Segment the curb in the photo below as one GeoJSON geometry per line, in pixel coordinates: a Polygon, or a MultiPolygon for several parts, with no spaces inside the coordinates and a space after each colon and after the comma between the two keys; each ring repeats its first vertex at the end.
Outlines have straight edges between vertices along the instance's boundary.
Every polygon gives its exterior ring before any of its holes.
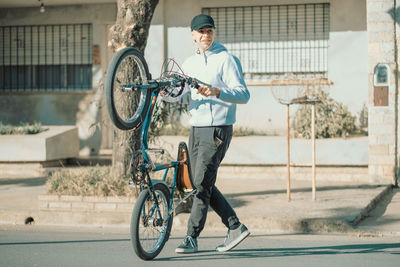
{"type": "MultiPolygon", "coordinates": [[[[70,226],[116,227],[128,228],[130,226],[131,212],[105,211],[89,211],[53,210],[49,211],[45,210],[36,210],[8,211],[0,210],[0,224],[4,224],[23,225],[28,217],[33,218],[34,224],[41,225],[70,226]]],[[[296,218],[284,218],[260,216],[261,217],[243,218],[242,222],[251,230],[278,233],[347,233],[355,231],[348,222],[341,220],[318,219],[296,218]]],[[[205,228],[210,229],[226,229],[222,223],[220,218],[214,212],[208,214],[205,228]]],[[[182,213],[174,217],[173,226],[176,229],[186,229],[188,219],[190,215],[189,213],[182,213]]]]}

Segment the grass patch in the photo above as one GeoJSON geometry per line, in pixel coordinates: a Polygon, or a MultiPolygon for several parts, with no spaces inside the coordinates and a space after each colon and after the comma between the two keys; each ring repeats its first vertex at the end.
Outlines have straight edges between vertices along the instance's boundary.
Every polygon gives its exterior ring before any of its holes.
{"type": "Polygon", "coordinates": [[[110,166],[92,166],[94,167],[89,167],[67,168],[56,171],[50,176],[46,183],[48,193],[53,194],[62,195],[85,196],[136,196],[136,190],[129,187],[128,184],[128,178],[117,178],[112,175],[110,166]]]}
{"type": "Polygon", "coordinates": [[[24,135],[37,134],[45,131],[49,129],[44,127],[38,122],[34,122],[33,124],[23,123],[18,124],[20,125],[15,125],[3,124],[0,120],[0,135],[24,135]]]}

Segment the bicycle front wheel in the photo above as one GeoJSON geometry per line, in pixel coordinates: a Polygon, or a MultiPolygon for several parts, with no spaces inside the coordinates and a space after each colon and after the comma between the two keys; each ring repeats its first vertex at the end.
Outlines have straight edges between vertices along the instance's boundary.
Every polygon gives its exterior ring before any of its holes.
{"type": "Polygon", "coordinates": [[[142,84],[146,85],[150,79],[150,75],[147,64],[142,54],[136,49],[132,47],[127,47],[117,52],[113,57],[109,65],[105,79],[105,101],[108,113],[111,120],[116,127],[122,130],[130,130],[139,127],[145,118],[149,105],[151,96],[150,89],[136,88],[134,84],[142,84]]]}
{"type": "Polygon", "coordinates": [[[170,196],[170,192],[167,186],[163,184],[154,184],[154,196],[149,189],[142,191],[137,200],[131,218],[131,229],[130,227],[132,245],[136,254],[143,260],[150,260],[156,257],[161,251],[169,237],[172,225],[172,215],[168,222],[165,221],[168,215],[170,196]]]}

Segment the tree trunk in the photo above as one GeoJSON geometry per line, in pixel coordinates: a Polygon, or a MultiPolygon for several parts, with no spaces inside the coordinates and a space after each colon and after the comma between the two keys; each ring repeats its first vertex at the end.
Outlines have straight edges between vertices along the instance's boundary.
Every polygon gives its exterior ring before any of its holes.
{"type": "MultiPolygon", "coordinates": [[[[118,0],[117,4],[118,6],[116,23],[111,27],[110,32],[111,38],[109,44],[114,52],[126,47],[131,46],[135,47],[143,53],[146,45],[150,26],[154,11],[159,1],[157,0],[118,0]]],[[[134,151],[140,148],[140,130],[128,131],[122,131],[114,128],[113,152],[112,163],[112,171],[115,176],[120,177],[127,175],[130,157],[134,151]]],[[[129,108],[127,105],[127,112],[129,108]]]]}

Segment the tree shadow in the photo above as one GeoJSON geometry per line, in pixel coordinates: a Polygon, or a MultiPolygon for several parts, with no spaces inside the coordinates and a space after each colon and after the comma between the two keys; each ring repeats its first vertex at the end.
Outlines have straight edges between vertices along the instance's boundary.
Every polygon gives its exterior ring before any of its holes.
{"type": "Polygon", "coordinates": [[[89,243],[118,242],[128,242],[131,240],[129,239],[105,239],[103,240],[97,239],[95,240],[75,240],[55,241],[42,241],[22,242],[12,242],[0,243],[0,246],[7,246],[26,245],[40,245],[55,244],[53,245],[60,244],[64,244],[83,243],[89,243]]]}
{"type": "Polygon", "coordinates": [[[398,221],[398,217],[392,218],[388,216],[383,216],[392,200],[395,195],[400,192],[400,188],[393,188],[390,192],[383,197],[376,206],[371,212],[369,212],[368,216],[359,223],[358,226],[362,226],[371,225],[380,226],[392,223],[398,221]]]}
{"type": "Polygon", "coordinates": [[[0,186],[11,185],[31,186],[43,186],[46,182],[48,178],[49,177],[37,177],[33,178],[17,178],[7,179],[9,178],[0,179],[0,186]]]}
{"type": "Polygon", "coordinates": [[[392,17],[392,19],[396,21],[396,23],[400,24],[400,7],[399,7],[395,9],[393,8],[392,8],[386,12],[392,17]]]}

